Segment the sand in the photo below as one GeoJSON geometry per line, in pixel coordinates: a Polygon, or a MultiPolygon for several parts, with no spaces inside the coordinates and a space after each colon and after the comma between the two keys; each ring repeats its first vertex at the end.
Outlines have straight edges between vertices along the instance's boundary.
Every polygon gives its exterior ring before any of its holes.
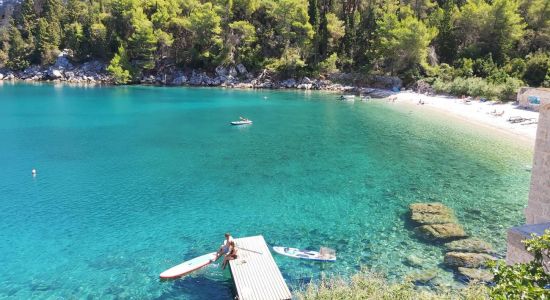
{"type": "Polygon", "coordinates": [[[500,103],[494,102],[462,99],[454,97],[437,95],[431,96],[406,91],[397,93],[389,98],[391,103],[415,105],[420,109],[425,109],[437,113],[444,113],[480,125],[492,128],[506,134],[510,135],[519,142],[526,143],[527,145],[534,146],[537,128],[538,112],[531,111],[520,108],[515,103],[500,103]],[[508,119],[518,117],[531,120],[515,123],[510,122],[508,119]],[[423,105],[418,104],[419,100],[423,101],[423,105]]]}

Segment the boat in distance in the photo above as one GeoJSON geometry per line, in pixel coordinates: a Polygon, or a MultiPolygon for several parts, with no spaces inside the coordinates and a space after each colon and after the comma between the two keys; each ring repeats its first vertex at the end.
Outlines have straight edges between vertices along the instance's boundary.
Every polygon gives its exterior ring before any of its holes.
{"type": "Polygon", "coordinates": [[[246,125],[254,123],[250,120],[240,120],[238,121],[233,121],[229,123],[232,125],[246,125]]]}

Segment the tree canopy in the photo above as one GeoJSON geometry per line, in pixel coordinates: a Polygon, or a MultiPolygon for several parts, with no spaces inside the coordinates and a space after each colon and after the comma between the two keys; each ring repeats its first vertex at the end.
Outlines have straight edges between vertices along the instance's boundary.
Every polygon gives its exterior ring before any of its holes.
{"type": "Polygon", "coordinates": [[[212,69],[220,65],[243,64],[250,70],[270,69],[286,76],[340,71],[401,76],[412,80],[433,76],[440,78],[462,76],[465,63],[472,62],[472,73],[468,75],[503,81],[507,78],[516,78],[532,85],[546,85],[549,81],[548,63],[550,47],[550,0],[407,0],[399,2],[384,0],[162,0],[23,0],[5,27],[0,29],[0,64],[15,69],[21,69],[33,64],[51,64],[61,49],[71,49],[76,61],[98,59],[113,63],[110,69],[126,82],[137,80],[144,74],[153,74],[166,67],[212,69]]]}

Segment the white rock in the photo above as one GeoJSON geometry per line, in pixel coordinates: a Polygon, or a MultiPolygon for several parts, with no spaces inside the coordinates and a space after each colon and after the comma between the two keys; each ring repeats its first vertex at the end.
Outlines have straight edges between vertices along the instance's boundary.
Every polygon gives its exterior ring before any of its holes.
{"type": "Polygon", "coordinates": [[[3,80],[4,78],[4,76],[1,72],[0,74],[0,80],[3,80]]]}
{"type": "Polygon", "coordinates": [[[48,72],[48,76],[49,76],[54,79],[58,79],[63,77],[63,75],[61,71],[56,69],[50,69],[48,72]]]}
{"type": "Polygon", "coordinates": [[[233,76],[234,77],[238,75],[238,73],[236,69],[234,68],[236,67],[231,67],[229,70],[229,75],[233,76]]]}

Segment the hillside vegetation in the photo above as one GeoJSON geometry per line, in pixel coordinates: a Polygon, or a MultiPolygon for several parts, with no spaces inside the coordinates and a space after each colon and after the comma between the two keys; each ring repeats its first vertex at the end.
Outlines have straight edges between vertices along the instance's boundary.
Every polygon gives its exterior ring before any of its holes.
{"type": "Polygon", "coordinates": [[[502,95],[524,84],[532,86],[550,86],[550,0],[405,0],[401,1],[375,0],[218,0],[210,1],[182,0],[23,0],[12,13],[4,16],[6,25],[0,29],[0,65],[13,70],[21,70],[33,64],[51,65],[60,49],[72,49],[75,62],[99,58],[110,63],[109,70],[119,83],[135,82],[144,74],[154,74],[168,68],[182,68],[212,71],[216,66],[242,64],[252,71],[266,69],[282,77],[303,76],[318,76],[339,71],[363,74],[396,75],[408,83],[423,79],[440,91],[465,94],[502,95]]]}

